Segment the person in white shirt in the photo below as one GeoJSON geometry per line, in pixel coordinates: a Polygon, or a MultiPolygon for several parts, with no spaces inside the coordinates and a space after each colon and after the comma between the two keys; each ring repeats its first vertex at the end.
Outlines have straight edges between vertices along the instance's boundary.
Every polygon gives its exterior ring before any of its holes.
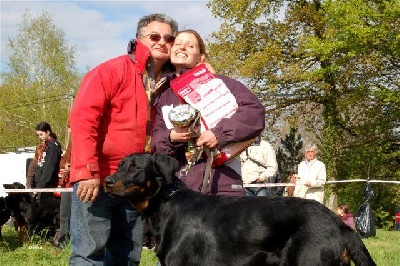
{"type": "MultiPolygon", "coordinates": [[[[253,145],[249,146],[245,151],[243,151],[240,156],[241,160],[241,165],[242,179],[244,184],[271,183],[276,183],[281,181],[276,179],[277,177],[281,178],[278,173],[278,167],[276,159],[276,155],[274,150],[270,143],[264,140],[263,141],[260,136],[253,145]]],[[[278,192],[274,188],[258,187],[245,187],[246,196],[272,196],[277,194],[281,194],[278,188],[278,192]]]]}
{"type": "Polygon", "coordinates": [[[294,192],[294,196],[307,199],[312,199],[322,203],[324,202],[324,187],[326,180],[326,171],[325,164],[317,159],[318,149],[317,144],[311,143],[305,146],[305,160],[300,163],[298,167],[298,172],[296,176],[296,184],[294,192]]]}

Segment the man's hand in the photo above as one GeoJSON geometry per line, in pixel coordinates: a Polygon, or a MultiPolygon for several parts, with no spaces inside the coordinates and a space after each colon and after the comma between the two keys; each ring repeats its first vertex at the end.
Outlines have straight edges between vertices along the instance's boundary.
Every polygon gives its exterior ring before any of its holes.
{"type": "Polygon", "coordinates": [[[97,197],[99,192],[100,182],[100,177],[96,178],[84,180],[79,181],[79,183],[77,191],[77,195],[80,199],[82,201],[87,202],[89,201],[94,202],[97,197]]]}

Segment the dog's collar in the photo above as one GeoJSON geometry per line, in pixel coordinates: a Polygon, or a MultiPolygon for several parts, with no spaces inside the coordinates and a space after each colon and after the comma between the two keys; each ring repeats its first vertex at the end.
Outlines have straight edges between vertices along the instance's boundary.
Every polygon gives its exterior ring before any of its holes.
{"type": "Polygon", "coordinates": [[[168,199],[171,199],[174,194],[178,191],[178,189],[174,189],[169,192],[171,193],[164,198],[168,199]]]}
{"type": "Polygon", "coordinates": [[[161,187],[162,186],[158,187],[156,191],[151,195],[150,194],[150,198],[152,198],[158,194],[161,188],[161,187]]]}
{"type": "Polygon", "coordinates": [[[164,185],[164,188],[160,194],[159,192],[160,199],[163,201],[168,201],[172,199],[176,194],[179,190],[180,189],[176,187],[175,184],[170,184],[165,187],[164,185]]]}

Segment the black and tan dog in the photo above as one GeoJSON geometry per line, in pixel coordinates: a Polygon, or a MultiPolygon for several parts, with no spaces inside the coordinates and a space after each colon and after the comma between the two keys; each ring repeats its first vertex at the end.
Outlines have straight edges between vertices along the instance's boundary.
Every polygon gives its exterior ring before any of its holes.
{"type": "Polygon", "coordinates": [[[357,265],[376,265],[361,240],[353,230],[342,222],[333,212],[316,201],[282,197],[244,197],[240,198],[219,196],[209,196],[189,190],[175,175],[177,168],[177,161],[171,157],[159,154],[133,154],[122,160],[116,173],[106,178],[106,191],[114,195],[127,198],[135,208],[148,216],[150,226],[156,238],[156,253],[162,265],[224,265],[350,265],[350,259],[357,265]]]}
{"type": "MultiPolygon", "coordinates": [[[[25,192],[10,192],[5,198],[6,205],[11,211],[11,215],[13,219],[15,230],[19,232],[20,247],[22,247],[27,237],[30,238],[35,234],[49,238],[53,236],[59,226],[59,219],[60,199],[56,198],[48,198],[42,199],[39,203],[31,193],[25,192]]],[[[15,182],[11,184],[3,184],[4,189],[25,189],[24,185],[18,182],[15,182]]]]}
{"type": "MultiPolygon", "coordinates": [[[[14,227],[17,232],[18,232],[20,245],[22,247],[24,243],[25,239],[25,235],[26,227],[27,223],[24,216],[21,212],[20,203],[30,201],[30,194],[25,192],[10,192],[5,198],[6,206],[10,209],[14,227]]],[[[11,184],[3,184],[4,189],[25,189],[24,185],[18,182],[15,182],[11,184]]]]}

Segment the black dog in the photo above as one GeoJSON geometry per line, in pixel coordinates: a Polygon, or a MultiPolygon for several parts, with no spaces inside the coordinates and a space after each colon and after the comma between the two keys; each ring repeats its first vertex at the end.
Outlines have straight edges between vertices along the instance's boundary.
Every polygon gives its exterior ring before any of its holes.
{"type": "MultiPolygon", "coordinates": [[[[28,201],[30,202],[31,197],[29,193],[23,192],[10,192],[5,198],[6,206],[10,209],[11,213],[11,217],[12,217],[15,230],[18,231],[19,236],[20,246],[22,247],[24,242],[26,227],[26,221],[24,215],[22,215],[20,207],[20,203],[28,201]]],[[[3,184],[4,189],[25,189],[24,185],[18,182],[15,182],[11,184],[3,184]]]]}
{"type": "Polygon", "coordinates": [[[152,155],[143,153],[130,155],[122,160],[116,173],[106,178],[106,191],[114,195],[127,198],[136,209],[148,215],[150,226],[156,238],[156,253],[162,265],[224,265],[350,265],[350,259],[357,265],[376,265],[358,235],[331,211],[316,201],[285,197],[243,197],[209,196],[189,190],[175,175],[178,165],[176,160],[171,157],[159,154],[152,155]]]}
{"type": "MultiPolygon", "coordinates": [[[[59,219],[60,199],[52,197],[41,199],[39,203],[33,195],[33,194],[26,192],[10,192],[5,199],[7,205],[11,210],[11,215],[14,219],[14,226],[16,231],[19,231],[20,246],[23,246],[25,239],[25,231],[27,231],[28,237],[32,237],[35,234],[43,236],[47,238],[54,236],[59,225],[59,219]]],[[[15,182],[12,184],[3,184],[4,188],[9,189],[24,189],[25,187],[22,183],[15,182]]]]}
{"type": "Polygon", "coordinates": [[[8,208],[4,197],[0,197],[0,242],[4,241],[3,240],[2,235],[2,231],[1,231],[4,224],[10,219],[11,215],[11,210],[8,208]]]}

